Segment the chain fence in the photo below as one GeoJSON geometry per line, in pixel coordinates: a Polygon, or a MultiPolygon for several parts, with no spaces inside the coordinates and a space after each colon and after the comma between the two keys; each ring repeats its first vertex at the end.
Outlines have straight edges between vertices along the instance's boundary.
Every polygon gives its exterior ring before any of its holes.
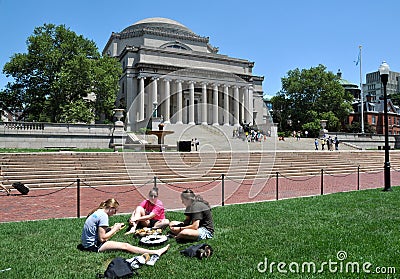
{"type": "MultiPolygon", "coordinates": [[[[95,207],[102,201],[111,197],[117,198],[123,206],[121,211],[126,213],[131,211],[145,198],[150,190],[155,188],[162,193],[160,198],[167,210],[183,209],[179,194],[185,189],[190,188],[197,194],[199,194],[213,206],[224,206],[228,204],[249,203],[329,194],[334,193],[363,190],[383,187],[384,181],[384,170],[364,170],[359,166],[341,173],[330,170],[322,169],[317,174],[305,176],[300,173],[296,175],[286,175],[280,172],[269,173],[264,176],[260,175],[253,177],[235,177],[234,174],[228,175],[222,174],[217,177],[202,177],[202,181],[193,182],[189,181],[172,182],[167,179],[155,176],[141,185],[106,185],[102,186],[92,185],[90,181],[80,178],[62,187],[55,189],[35,189],[26,195],[18,194],[11,195],[12,201],[22,208],[25,206],[48,205],[48,210],[56,212],[58,208],[62,209],[74,207],[73,200],[75,203],[76,215],[79,219],[82,215],[82,206],[86,212],[95,207]],[[22,198],[19,202],[14,198],[22,198]]],[[[391,167],[391,185],[400,185],[400,170],[391,167]]],[[[53,214],[55,218],[59,218],[58,214],[53,214]]],[[[0,197],[8,197],[5,193],[0,197]]]]}

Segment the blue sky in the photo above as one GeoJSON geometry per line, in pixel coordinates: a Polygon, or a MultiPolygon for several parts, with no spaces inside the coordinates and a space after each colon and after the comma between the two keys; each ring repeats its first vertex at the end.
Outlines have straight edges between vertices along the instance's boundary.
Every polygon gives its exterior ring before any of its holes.
{"type": "Polygon", "coordinates": [[[362,45],[362,78],[365,83],[365,73],[376,71],[383,60],[387,61],[393,71],[400,72],[399,32],[400,22],[400,1],[396,0],[367,1],[355,0],[337,0],[333,1],[313,0],[283,0],[279,1],[261,0],[184,1],[174,0],[131,1],[75,0],[62,1],[52,0],[0,0],[0,28],[1,32],[0,55],[0,90],[9,81],[2,72],[4,65],[14,53],[26,53],[26,39],[32,34],[35,27],[41,26],[45,23],[62,24],[88,39],[93,40],[101,52],[112,32],[118,32],[141,19],[153,17],[165,17],[178,21],[199,35],[210,38],[210,44],[219,48],[219,53],[233,57],[245,59],[255,62],[253,73],[264,77],[264,94],[275,95],[281,88],[281,78],[287,75],[288,71],[296,68],[307,69],[322,64],[335,73],[340,69],[344,78],[355,84],[360,84],[360,67],[355,65],[359,51],[359,45],[362,45]]]}

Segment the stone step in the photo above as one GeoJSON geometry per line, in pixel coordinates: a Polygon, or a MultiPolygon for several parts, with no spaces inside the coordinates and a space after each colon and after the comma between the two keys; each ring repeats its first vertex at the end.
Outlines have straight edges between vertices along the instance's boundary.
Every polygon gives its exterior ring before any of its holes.
{"type": "MultiPolygon", "coordinates": [[[[274,176],[277,172],[282,176],[294,177],[303,176],[320,175],[322,169],[331,174],[340,174],[354,173],[360,165],[360,171],[376,171],[383,167],[384,153],[380,151],[364,152],[314,152],[270,152],[198,153],[136,153],[127,155],[120,153],[98,153],[94,155],[90,153],[70,154],[56,154],[57,156],[42,153],[38,154],[0,154],[0,160],[6,180],[2,183],[9,186],[14,182],[19,181],[33,188],[41,188],[64,187],[76,182],[77,178],[81,179],[83,184],[97,187],[106,186],[118,186],[141,185],[148,183],[155,177],[166,183],[193,182],[208,182],[220,178],[222,174],[231,179],[251,179],[262,177],[274,176]]],[[[400,154],[397,150],[391,153],[391,167],[400,167],[400,154]]]]}

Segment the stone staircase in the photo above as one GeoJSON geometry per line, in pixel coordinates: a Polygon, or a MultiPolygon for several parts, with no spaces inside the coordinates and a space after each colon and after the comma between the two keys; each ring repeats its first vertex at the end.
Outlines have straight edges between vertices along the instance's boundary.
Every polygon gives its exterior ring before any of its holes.
{"type": "MultiPolygon", "coordinates": [[[[174,124],[165,124],[164,130],[174,131],[174,133],[166,136],[165,139],[165,144],[171,147],[168,149],[176,151],[177,141],[190,141],[196,138],[200,141],[200,152],[243,151],[263,151],[286,150],[307,150],[311,151],[315,150],[314,139],[312,138],[302,138],[298,140],[295,138],[285,138],[285,141],[278,141],[277,136],[268,137],[260,142],[248,142],[242,137],[233,137],[233,133],[234,127],[230,126],[191,125],[185,124],[178,125],[174,124]]],[[[144,135],[129,133],[137,142],[146,142],[149,144],[157,144],[157,136],[144,135]]],[[[340,150],[358,150],[357,146],[354,146],[343,143],[340,146],[340,150]]],[[[320,145],[318,149],[322,149],[320,145]]]]}
{"type": "MultiPolygon", "coordinates": [[[[272,151],[246,151],[224,152],[135,152],[95,153],[65,152],[43,153],[0,153],[0,163],[2,167],[4,177],[3,184],[10,187],[13,182],[21,182],[32,188],[55,188],[66,187],[80,179],[83,187],[88,186],[98,187],[107,186],[138,186],[151,183],[155,176],[160,181],[166,183],[191,183],[212,181],[219,178],[223,174],[231,179],[249,179],[266,178],[279,172],[282,176],[293,177],[300,176],[319,175],[322,169],[335,174],[344,174],[356,172],[358,167],[363,171],[382,171],[384,161],[384,151],[378,151],[282,151],[276,150],[272,151]]],[[[400,151],[391,151],[390,159],[392,168],[400,169],[400,151]]]]}

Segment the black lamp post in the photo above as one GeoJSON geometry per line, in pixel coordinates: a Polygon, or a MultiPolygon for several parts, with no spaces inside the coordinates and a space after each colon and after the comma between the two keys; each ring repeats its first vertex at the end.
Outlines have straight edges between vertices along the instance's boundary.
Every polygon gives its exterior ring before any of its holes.
{"type": "Polygon", "coordinates": [[[382,85],[383,83],[384,97],[384,125],[385,147],[384,145],[385,152],[384,175],[384,187],[383,191],[391,191],[390,170],[389,152],[390,148],[389,143],[388,129],[389,131],[388,124],[387,99],[387,86],[388,78],[390,70],[389,66],[385,61],[380,65],[379,69],[382,85]]]}

